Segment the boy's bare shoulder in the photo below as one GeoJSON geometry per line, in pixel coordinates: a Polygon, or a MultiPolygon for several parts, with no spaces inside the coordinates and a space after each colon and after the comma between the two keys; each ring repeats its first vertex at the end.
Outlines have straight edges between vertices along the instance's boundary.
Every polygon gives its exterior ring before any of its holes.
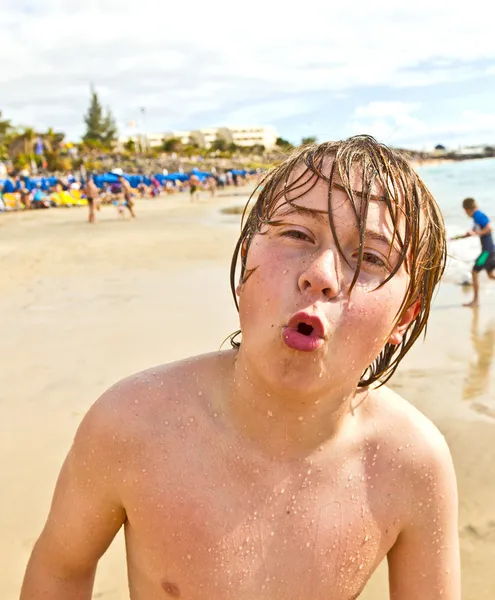
{"type": "Polygon", "coordinates": [[[450,451],[443,435],[435,425],[422,413],[409,402],[388,387],[383,386],[372,391],[371,411],[376,422],[380,424],[378,428],[379,433],[391,453],[400,457],[400,462],[405,474],[409,474],[415,484],[423,480],[426,472],[432,475],[438,474],[442,471],[448,470],[453,472],[450,451]]]}
{"type": "Polygon", "coordinates": [[[221,352],[196,356],[180,361],[159,366],[134,374],[116,383],[101,395],[88,412],[81,426],[88,434],[99,436],[103,439],[110,439],[117,445],[121,440],[129,447],[144,441],[147,433],[155,433],[160,425],[173,425],[169,428],[172,432],[177,421],[198,415],[198,406],[203,404],[203,393],[208,396],[210,380],[220,379],[227,352],[221,352]]]}

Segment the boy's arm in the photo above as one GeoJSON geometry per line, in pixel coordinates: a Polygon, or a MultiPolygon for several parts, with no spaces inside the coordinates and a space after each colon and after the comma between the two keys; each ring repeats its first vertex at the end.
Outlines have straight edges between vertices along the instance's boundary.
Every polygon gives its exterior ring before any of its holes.
{"type": "Polygon", "coordinates": [[[470,236],[481,236],[489,234],[492,230],[491,224],[489,221],[488,224],[481,228],[480,229],[472,230],[467,234],[470,236]]]}
{"type": "Polygon", "coordinates": [[[118,471],[116,446],[115,415],[100,399],[88,413],[79,427],[72,447],[63,465],[57,483],[48,519],[41,535],[36,543],[27,567],[21,593],[20,600],[90,600],[97,563],[125,520],[125,512],[118,496],[115,475],[118,471]]]}
{"type": "Polygon", "coordinates": [[[417,476],[411,499],[411,518],[409,523],[400,534],[396,542],[388,554],[390,593],[390,600],[461,600],[460,577],[460,564],[458,530],[458,504],[456,480],[451,457],[446,443],[441,435],[436,432],[436,440],[430,446],[429,455],[422,462],[422,471],[417,476]]]}

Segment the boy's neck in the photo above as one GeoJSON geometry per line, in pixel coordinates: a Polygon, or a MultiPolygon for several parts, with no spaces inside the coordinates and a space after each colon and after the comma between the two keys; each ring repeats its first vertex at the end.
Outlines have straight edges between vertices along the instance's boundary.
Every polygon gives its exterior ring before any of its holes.
{"type": "Polygon", "coordinates": [[[232,387],[228,394],[227,409],[232,424],[248,438],[256,442],[263,452],[274,457],[289,459],[307,455],[331,440],[342,437],[344,430],[350,434],[356,425],[357,417],[356,409],[367,399],[369,389],[359,389],[356,381],[346,386],[321,395],[304,395],[299,392],[291,393],[269,385],[253,368],[245,359],[241,348],[235,355],[232,364],[232,387]]]}

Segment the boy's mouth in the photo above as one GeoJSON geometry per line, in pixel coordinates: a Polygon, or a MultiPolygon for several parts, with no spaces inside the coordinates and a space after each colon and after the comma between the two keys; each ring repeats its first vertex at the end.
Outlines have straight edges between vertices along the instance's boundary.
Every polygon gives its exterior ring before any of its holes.
{"type": "Polygon", "coordinates": [[[283,339],[286,345],[295,350],[307,352],[311,352],[319,348],[324,343],[325,329],[323,322],[317,317],[304,312],[294,314],[289,320],[288,323],[283,329],[283,339]]]}
{"type": "Polygon", "coordinates": [[[297,331],[301,334],[308,336],[312,334],[314,330],[313,326],[303,322],[300,322],[297,327],[297,331]]]}

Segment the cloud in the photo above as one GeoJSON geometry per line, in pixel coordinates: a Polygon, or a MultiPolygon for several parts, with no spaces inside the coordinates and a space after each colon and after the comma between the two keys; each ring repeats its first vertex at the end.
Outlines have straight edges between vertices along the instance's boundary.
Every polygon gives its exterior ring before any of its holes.
{"type": "Polygon", "coordinates": [[[486,112],[469,109],[461,110],[456,121],[443,117],[438,117],[430,122],[413,115],[422,109],[421,103],[391,102],[384,101],[370,103],[356,107],[352,115],[353,119],[345,135],[354,135],[359,133],[366,132],[391,145],[402,145],[410,147],[429,149],[439,143],[447,144],[452,147],[472,143],[474,139],[481,144],[491,144],[495,138],[495,112],[486,112]]]}
{"type": "Polygon", "coordinates": [[[414,103],[383,101],[376,101],[368,104],[356,107],[352,116],[353,120],[350,125],[349,130],[349,135],[354,135],[365,131],[379,139],[393,143],[395,138],[403,139],[407,139],[413,136],[423,136],[427,131],[427,127],[421,120],[411,115],[420,109],[421,105],[418,103],[414,103]]]}
{"type": "MultiPolygon", "coordinates": [[[[63,128],[72,136],[80,134],[91,81],[98,88],[103,104],[111,106],[120,125],[138,117],[141,105],[147,108],[147,128],[161,131],[183,127],[239,122],[275,122],[311,112],[315,107],[312,95],[329,94],[329,98],[375,87],[404,90],[495,76],[495,47],[490,19],[481,19],[485,5],[479,0],[472,1],[466,11],[452,10],[451,2],[422,0],[400,7],[395,0],[356,1],[337,5],[319,0],[295,11],[278,8],[278,4],[253,0],[241,11],[225,0],[208,3],[192,0],[188,5],[147,0],[130,3],[112,0],[23,0],[0,0],[3,33],[0,37],[0,84],[2,93],[0,109],[15,122],[63,128]]],[[[368,115],[377,131],[398,127],[405,132],[417,125],[412,109],[402,113],[389,103],[390,115],[368,115]]],[[[353,117],[359,125],[365,115],[353,117]]]]}

